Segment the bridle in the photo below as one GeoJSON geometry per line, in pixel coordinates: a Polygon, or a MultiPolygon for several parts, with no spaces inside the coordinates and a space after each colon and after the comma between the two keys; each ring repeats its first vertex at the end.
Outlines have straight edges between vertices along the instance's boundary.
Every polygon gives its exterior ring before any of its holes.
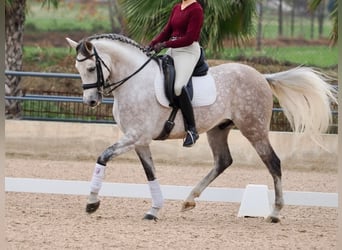
{"type": "Polygon", "coordinates": [[[97,82],[93,83],[86,84],[82,84],[83,91],[84,90],[95,88],[97,88],[99,92],[101,92],[104,94],[101,90],[101,88],[104,89],[110,89],[106,91],[106,95],[112,92],[123,84],[143,69],[155,56],[154,54],[152,55],[149,54],[149,59],[140,67],[134,72],[130,75],[118,81],[112,83],[108,83],[107,80],[105,82],[102,69],[102,63],[108,71],[109,73],[111,72],[109,68],[98,54],[94,46],[93,49],[94,53],[84,58],[80,59],[75,58],[78,62],[82,62],[94,56],[95,57],[95,61],[97,77],[97,82]]]}

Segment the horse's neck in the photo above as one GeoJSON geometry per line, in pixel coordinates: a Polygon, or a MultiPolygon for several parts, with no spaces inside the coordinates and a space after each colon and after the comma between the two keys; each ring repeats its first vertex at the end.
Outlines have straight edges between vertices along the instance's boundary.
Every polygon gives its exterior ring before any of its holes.
{"type": "MultiPolygon", "coordinates": [[[[112,72],[110,81],[115,82],[119,81],[131,75],[143,65],[149,58],[137,48],[131,45],[127,44],[117,41],[104,41],[102,42],[97,42],[96,46],[100,52],[110,57],[110,67],[112,72]]],[[[135,89],[136,86],[131,85],[139,85],[141,88],[141,83],[143,83],[145,87],[150,84],[153,86],[154,79],[156,74],[160,74],[158,67],[153,60],[144,67],[144,68],[133,77],[131,81],[124,83],[122,87],[125,88],[129,85],[128,89],[135,89]]]]}
{"type": "Polygon", "coordinates": [[[95,45],[101,52],[110,58],[111,64],[111,71],[116,74],[111,77],[117,78],[124,77],[136,70],[139,67],[149,58],[137,48],[136,48],[131,45],[123,43],[119,41],[104,40],[102,41],[98,41],[95,45]]]}

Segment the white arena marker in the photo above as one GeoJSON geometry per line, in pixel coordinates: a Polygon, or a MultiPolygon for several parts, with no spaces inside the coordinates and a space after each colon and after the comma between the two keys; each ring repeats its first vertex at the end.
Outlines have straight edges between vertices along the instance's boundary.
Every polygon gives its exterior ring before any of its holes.
{"type": "Polygon", "coordinates": [[[269,200],[269,194],[268,187],[265,185],[256,185],[251,184],[247,185],[243,195],[238,214],[238,217],[264,217],[266,218],[271,212],[271,208],[269,200]]]}

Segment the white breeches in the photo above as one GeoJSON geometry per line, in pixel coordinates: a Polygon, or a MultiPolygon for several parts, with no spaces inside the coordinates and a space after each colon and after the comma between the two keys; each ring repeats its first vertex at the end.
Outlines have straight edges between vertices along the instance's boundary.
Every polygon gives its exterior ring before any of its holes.
{"type": "Polygon", "coordinates": [[[174,91],[176,96],[180,95],[183,87],[187,84],[200,57],[200,46],[198,42],[194,42],[190,45],[185,47],[175,48],[170,48],[166,53],[172,57],[174,61],[176,75],[175,80],[174,91]]]}

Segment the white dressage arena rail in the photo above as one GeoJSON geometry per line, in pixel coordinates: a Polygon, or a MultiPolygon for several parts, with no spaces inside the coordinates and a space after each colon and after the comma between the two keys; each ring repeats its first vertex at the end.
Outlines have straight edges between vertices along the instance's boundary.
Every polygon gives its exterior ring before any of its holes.
{"type": "MultiPolygon", "coordinates": [[[[19,178],[5,177],[5,192],[18,192],[39,193],[56,194],[79,195],[89,195],[89,182],[85,181],[79,181],[47,179],[25,178],[19,178]]],[[[308,192],[285,191],[284,192],[285,205],[312,206],[329,207],[338,208],[338,193],[308,192]]],[[[100,194],[101,196],[135,198],[150,198],[150,192],[147,184],[110,183],[104,181],[100,194]]],[[[224,202],[230,202],[241,203],[245,189],[243,188],[228,188],[208,187],[197,200],[201,201],[224,202]]],[[[161,185],[164,199],[177,200],[184,200],[193,187],[187,186],[161,185]]],[[[274,191],[269,189],[269,199],[274,201],[274,191]]]]}

